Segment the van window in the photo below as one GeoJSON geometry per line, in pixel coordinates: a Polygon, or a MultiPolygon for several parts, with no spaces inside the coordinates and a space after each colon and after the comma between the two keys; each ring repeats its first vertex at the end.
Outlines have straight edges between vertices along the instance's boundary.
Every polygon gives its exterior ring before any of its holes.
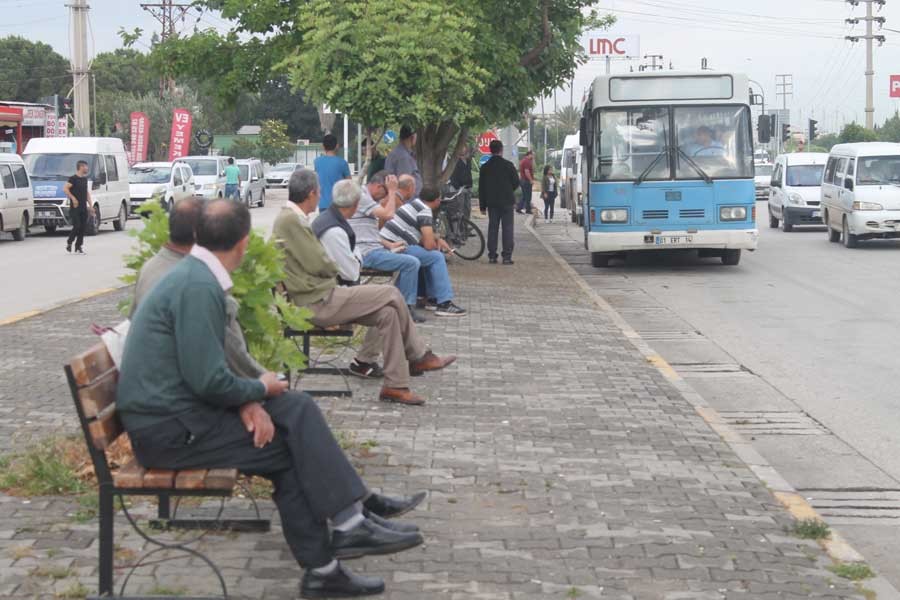
{"type": "Polygon", "coordinates": [[[17,188],[30,188],[28,177],[23,165],[15,164],[17,165],[12,165],[12,169],[13,175],[17,188]]]}
{"type": "Polygon", "coordinates": [[[832,183],[837,163],[837,157],[829,157],[826,166],[824,175],[823,182],[828,184],[832,183]]]}
{"type": "Polygon", "coordinates": [[[834,177],[832,181],[833,184],[842,187],[843,185],[843,175],[846,169],[848,160],[847,158],[840,158],[837,167],[835,170],[834,177]]]}
{"type": "Polygon", "coordinates": [[[859,160],[858,171],[856,180],[858,185],[900,184],[900,156],[880,156],[876,157],[861,157],[859,160]]]}
{"type": "Polygon", "coordinates": [[[822,179],[823,165],[794,165],[787,168],[787,185],[794,187],[817,187],[821,185],[822,179]]]}
{"type": "Polygon", "coordinates": [[[173,181],[173,185],[177,187],[183,185],[183,180],[182,173],[181,169],[174,169],[173,181]]]}
{"type": "Polygon", "coordinates": [[[0,165],[0,179],[2,179],[3,187],[6,189],[12,189],[16,188],[14,179],[11,171],[9,165],[0,165]]]}
{"type": "Polygon", "coordinates": [[[771,177],[770,185],[773,187],[781,187],[782,183],[783,167],[781,163],[778,163],[775,167],[771,177]]]}
{"type": "Polygon", "coordinates": [[[182,161],[192,169],[194,175],[201,176],[217,176],[219,172],[217,170],[219,166],[219,161],[216,159],[190,159],[182,161]]]}
{"type": "Polygon", "coordinates": [[[107,181],[118,181],[118,174],[116,161],[115,157],[111,156],[105,156],[106,167],[107,175],[107,181]]]}

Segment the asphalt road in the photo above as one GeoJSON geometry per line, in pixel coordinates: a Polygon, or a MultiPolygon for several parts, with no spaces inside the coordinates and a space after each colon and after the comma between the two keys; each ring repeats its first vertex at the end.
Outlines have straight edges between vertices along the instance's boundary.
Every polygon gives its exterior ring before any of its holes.
{"type": "MultiPolygon", "coordinates": [[[[64,249],[69,230],[60,230],[53,234],[46,233],[41,227],[35,227],[25,241],[16,243],[8,233],[0,234],[0,269],[3,293],[0,297],[0,322],[37,310],[43,310],[91,293],[121,285],[120,279],[126,272],[122,261],[136,242],[127,232],[141,227],[140,220],[129,220],[125,232],[115,232],[111,223],[103,224],[97,237],[85,237],[85,256],[68,255],[64,249]]],[[[254,227],[261,227],[268,233],[278,211],[286,198],[285,190],[268,190],[266,207],[252,209],[254,227]]]]}

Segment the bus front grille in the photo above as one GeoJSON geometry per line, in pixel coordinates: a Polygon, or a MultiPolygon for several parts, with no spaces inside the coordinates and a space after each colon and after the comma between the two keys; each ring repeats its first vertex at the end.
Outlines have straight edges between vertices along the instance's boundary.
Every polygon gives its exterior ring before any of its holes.
{"type": "Polygon", "coordinates": [[[679,215],[681,219],[701,219],[705,217],[705,209],[684,209],[680,210],[679,215]]]}
{"type": "Polygon", "coordinates": [[[642,212],[643,219],[667,219],[669,216],[668,210],[646,210],[642,212]]]}

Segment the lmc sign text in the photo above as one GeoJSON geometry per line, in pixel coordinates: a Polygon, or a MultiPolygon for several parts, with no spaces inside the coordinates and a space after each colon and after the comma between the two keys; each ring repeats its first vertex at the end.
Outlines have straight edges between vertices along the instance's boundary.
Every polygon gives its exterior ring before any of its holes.
{"type": "Polygon", "coordinates": [[[585,50],[590,58],[594,59],[607,57],[607,56],[615,58],[636,57],[640,56],[640,40],[639,36],[633,35],[627,35],[617,36],[606,34],[587,34],[583,41],[585,50]]]}

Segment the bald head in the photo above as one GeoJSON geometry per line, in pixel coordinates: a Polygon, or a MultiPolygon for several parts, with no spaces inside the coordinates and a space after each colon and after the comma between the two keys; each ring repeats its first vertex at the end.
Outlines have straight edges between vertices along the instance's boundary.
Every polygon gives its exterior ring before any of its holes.
{"type": "Polygon", "coordinates": [[[416,188],[416,180],[412,175],[404,174],[399,177],[398,182],[398,190],[408,202],[410,200],[415,196],[416,188]]]}
{"type": "Polygon", "coordinates": [[[213,252],[227,252],[232,250],[249,235],[251,224],[250,211],[244,203],[230,200],[219,199],[208,203],[204,207],[201,214],[196,233],[196,240],[199,245],[213,252]]]}
{"type": "Polygon", "coordinates": [[[173,208],[169,216],[169,238],[171,243],[181,246],[190,246],[194,244],[196,231],[201,215],[203,208],[203,200],[197,197],[193,196],[179,201],[173,208]]]}

